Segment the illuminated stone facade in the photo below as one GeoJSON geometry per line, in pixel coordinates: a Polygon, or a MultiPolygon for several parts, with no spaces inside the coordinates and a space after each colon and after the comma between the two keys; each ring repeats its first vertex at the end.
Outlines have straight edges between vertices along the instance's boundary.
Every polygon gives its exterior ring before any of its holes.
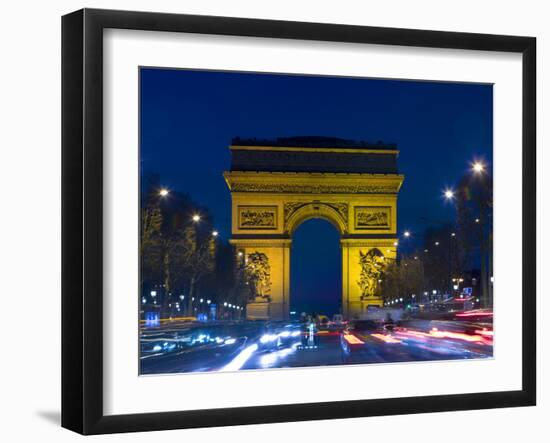
{"type": "Polygon", "coordinates": [[[357,318],[364,314],[369,306],[382,306],[381,293],[366,292],[365,277],[365,262],[363,255],[372,251],[380,261],[396,259],[397,196],[404,177],[397,172],[397,150],[394,145],[370,144],[318,137],[279,139],[271,143],[239,140],[230,147],[232,154],[232,170],[223,173],[232,197],[232,243],[239,258],[244,260],[251,254],[259,253],[267,255],[270,271],[270,295],[251,300],[247,307],[248,318],[288,319],[290,304],[290,254],[293,233],[302,222],[312,218],[322,218],[333,224],[341,235],[342,273],[342,307],[345,318],[357,318]]]}

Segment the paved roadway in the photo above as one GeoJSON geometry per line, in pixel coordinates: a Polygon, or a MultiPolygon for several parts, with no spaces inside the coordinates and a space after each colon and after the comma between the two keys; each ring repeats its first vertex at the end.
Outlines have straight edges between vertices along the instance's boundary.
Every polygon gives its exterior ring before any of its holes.
{"type": "Polygon", "coordinates": [[[140,362],[141,374],[152,374],[215,371],[231,371],[253,369],[296,367],[437,360],[484,358],[492,357],[492,329],[486,325],[469,325],[468,329],[461,324],[453,322],[428,322],[407,325],[391,333],[373,331],[356,334],[360,344],[354,346],[351,355],[344,352],[345,343],[339,332],[321,332],[315,341],[302,342],[302,333],[296,324],[282,325],[267,329],[263,323],[250,323],[207,325],[200,326],[183,323],[172,323],[154,328],[142,328],[140,335],[142,352],[140,362]]]}

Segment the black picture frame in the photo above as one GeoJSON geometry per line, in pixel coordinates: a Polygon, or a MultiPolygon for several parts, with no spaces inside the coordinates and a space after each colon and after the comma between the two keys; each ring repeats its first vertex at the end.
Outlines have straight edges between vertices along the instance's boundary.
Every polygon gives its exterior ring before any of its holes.
{"type": "Polygon", "coordinates": [[[525,406],[536,405],[536,113],[536,38],[525,37],[324,24],[221,17],[84,9],[62,17],[62,426],[83,434],[94,434],[294,421],[525,406]],[[298,404],[292,404],[106,416],[103,412],[103,336],[102,332],[103,200],[103,111],[103,30],[109,28],[325,41],[522,53],[523,76],[522,119],[523,246],[522,317],[522,390],[512,391],[298,404]]]}

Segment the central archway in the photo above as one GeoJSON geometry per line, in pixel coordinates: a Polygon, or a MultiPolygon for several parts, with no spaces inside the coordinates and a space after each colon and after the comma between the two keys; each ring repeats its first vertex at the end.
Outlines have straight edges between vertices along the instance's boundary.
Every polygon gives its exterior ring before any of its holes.
{"type": "Polygon", "coordinates": [[[298,315],[303,312],[328,315],[331,319],[334,314],[342,313],[342,303],[341,296],[342,288],[340,234],[330,222],[323,218],[309,218],[301,223],[293,232],[292,239],[290,275],[290,311],[298,315]]]}

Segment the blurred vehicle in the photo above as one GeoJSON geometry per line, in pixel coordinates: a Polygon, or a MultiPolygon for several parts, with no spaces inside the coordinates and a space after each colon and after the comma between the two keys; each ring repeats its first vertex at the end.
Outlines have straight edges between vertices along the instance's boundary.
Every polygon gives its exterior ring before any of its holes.
{"type": "Polygon", "coordinates": [[[262,329],[258,344],[260,350],[276,350],[280,345],[279,334],[284,325],[282,322],[267,322],[262,329]]]}
{"type": "Polygon", "coordinates": [[[345,327],[347,323],[348,322],[345,322],[342,314],[335,314],[331,322],[329,322],[329,330],[332,331],[342,331],[345,327]]]}
{"type": "Polygon", "coordinates": [[[367,313],[362,315],[360,320],[373,320],[383,322],[385,318],[389,315],[395,320],[393,321],[399,321],[403,317],[405,313],[405,309],[401,308],[395,308],[383,307],[385,308],[370,309],[367,313]]]}
{"type": "Polygon", "coordinates": [[[317,318],[317,323],[320,329],[328,329],[328,328],[330,321],[328,316],[324,315],[318,315],[317,318]]]}
{"type": "Polygon", "coordinates": [[[143,341],[140,343],[141,351],[141,355],[153,354],[174,352],[179,348],[176,342],[172,340],[151,340],[149,341],[143,341]]]}
{"type": "Polygon", "coordinates": [[[387,314],[383,323],[383,328],[385,332],[393,332],[393,331],[397,326],[396,322],[395,322],[390,313],[387,313],[387,314]]]}
{"type": "Polygon", "coordinates": [[[296,322],[292,323],[288,323],[278,330],[278,346],[288,347],[298,341],[301,335],[300,324],[296,322]]]}
{"type": "Polygon", "coordinates": [[[475,322],[484,323],[493,323],[493,310],[489,308],[483,308],[485,309],[480,309],[461,311],[454,313],[454,320],[461,321],[475,322]]]}
{"type": "Polygon", "coordinates": [[[275,350],[281,347],[289,346],[298,340],[301,334],[299,323],[279,322],[268,322],[265,326],[259,339],[259,346],[260,350],[275,350]]]}
{"type": "Polygon", "coordinates": [[[368,351],[368,337],[370,334],[383,332],[383,325],[380,321],[374,320],[355,320],[346,328],[342,332],[340,336],[340,341],[343,361],[347,363],[353,362],[356,357],[361,361],[364,361],[364,356],[360,356],[368,351]]]}
{"type": "Polygon", "coordinates": [[[462,297],[457,298],[452,298],[446,301],[445,303],[447,307],[447,312],[451,312],[471,310],[475,307],[474,297],[468,297],[466,298],[462,297]]]}
{"type": "Polygon", "coordinates": [[[198,321],[197,317],[193,316],[187,316],[183,317],[177,317],[172,320],[176,321],[195,322],[198,321]]]}

